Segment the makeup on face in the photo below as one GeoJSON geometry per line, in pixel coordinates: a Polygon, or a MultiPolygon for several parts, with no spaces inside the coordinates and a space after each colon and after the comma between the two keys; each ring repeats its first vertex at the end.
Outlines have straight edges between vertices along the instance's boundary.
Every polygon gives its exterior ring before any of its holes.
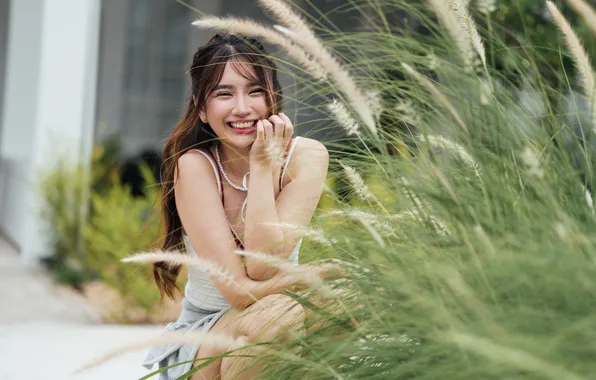
{"type": "Polygon", "coordinates": [[[233,64],[227,64],[221,79],[208,98],[206,106],[206,119],[219,138],[227,140],[228,144],[235,145],[240,148],[250,146],[256,137],[256,121],[267,117],[268,111],[266,92],[261,83],[249,79],[238,73],[233,64]]]}

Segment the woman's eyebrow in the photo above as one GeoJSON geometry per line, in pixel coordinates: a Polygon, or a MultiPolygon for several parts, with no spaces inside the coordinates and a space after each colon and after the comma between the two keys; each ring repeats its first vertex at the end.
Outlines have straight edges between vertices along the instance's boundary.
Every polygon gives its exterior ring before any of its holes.
{"type": "MultiPolygon", "coordinates": [[[[222,89],[233,89],[233,87],[232,85],[224,84],[220,84],[216,86],[215,87],[213,90],[214,91],[222,89]]],[[[247,84],[247,87],[259,86],[262,84],[258,81],[254,81],[247,84]]]]}
{"type": "Polygon", "coordinates": [[[215,91],[221,89],[232,89],[233,87],[232,85],[220,84],[216,86],[213,91],[215,91]]]}

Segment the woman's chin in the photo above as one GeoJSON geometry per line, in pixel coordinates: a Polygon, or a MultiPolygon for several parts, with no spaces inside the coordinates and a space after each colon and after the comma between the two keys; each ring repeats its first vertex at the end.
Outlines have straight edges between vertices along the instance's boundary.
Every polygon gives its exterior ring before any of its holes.
{"type": "Polygon", "coordinates": [[[240,149],[249,148],[253,144],[256,139],[256,133],[243,134],[227,133],[226,143],[240,149]]]}

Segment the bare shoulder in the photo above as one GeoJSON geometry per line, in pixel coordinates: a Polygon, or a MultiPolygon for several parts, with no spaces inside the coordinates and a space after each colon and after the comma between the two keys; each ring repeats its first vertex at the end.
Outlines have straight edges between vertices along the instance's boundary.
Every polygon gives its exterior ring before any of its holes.
{"type": "Polygon", "coordinates": [[[326,146],[321,142],[317,140],[306,137],[301,137],[296,143],[295,154],[299,162],[304,163],[311,164],[324,164],[326,165],[329,161],[329,153],[326,146]]]}
{"type": "Polygon", "coordinates": [[[202,184],[206,181],[212,182],[216,185],[216,180],[214,170],[210,161],[205,154],[198,150],[194,149],[184,153],[178,158],[177,167],[177,179],[183,182],[194,181],[200,181],[202,184]]]}
{"type": "Polygon", "coordinates": [[[317,140],[305,137],[301,137],[296,143],[295,152],[300,155],[314,155],[320,157],[328,156],[328,151],[324,144],[317,140]]]}
{"type": "Polygon", "coordinates": [[[327,149],[324,144],[317,140],[309,138],[302,137],[297,141],[294,153],[294,157],[290,160],[289,167],[294,173],[298,173],[303,169],[310,172],[314,170],[323,173],[327,173],[329,158],[329,154],[327,149]]]}

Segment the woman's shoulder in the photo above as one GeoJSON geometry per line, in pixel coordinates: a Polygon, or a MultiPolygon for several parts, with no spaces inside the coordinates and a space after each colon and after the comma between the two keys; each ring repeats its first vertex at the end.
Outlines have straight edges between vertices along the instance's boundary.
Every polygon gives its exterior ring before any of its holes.
{"type": "Polygon", "coordinates": [[[210,154],[203,149],[190,149],[179,156],[177,163],[177,169],[178,175],[182,177],[187,176],[196,178],[197,174],[204,174],[206,175],[216,170],[215,164],[210,154]]]}
{"type": "Polygon", "coordinates": [[[202,166],[209,167],[210,163],[214,162],[214,159],[208,150],[195,148],[196,149],[190,149],[181,154],[178,159],[178,165],[191,166],[202,166]]]}
{"type": "Polygon", "coordinates": [[[317,140],[305,137],[301,137],[296,141],[296,145],[294,149],[293,156],[288,164],[288,169],[294,173],[302,168],[306,168],[307,171],[317,167],[326,170],[328,165],[329,155],[328,151],[324,144],[317,140]]]}
{"type": "Polygon", "coordinates": [[[295,153],[302,156],[306,155],[308,156],[312,155],[319,156],[328,156],[328,151],[324,144],[317,140],[310,138],[300,136],[299,138],[293,138],[296,139],[295,153]]]}

